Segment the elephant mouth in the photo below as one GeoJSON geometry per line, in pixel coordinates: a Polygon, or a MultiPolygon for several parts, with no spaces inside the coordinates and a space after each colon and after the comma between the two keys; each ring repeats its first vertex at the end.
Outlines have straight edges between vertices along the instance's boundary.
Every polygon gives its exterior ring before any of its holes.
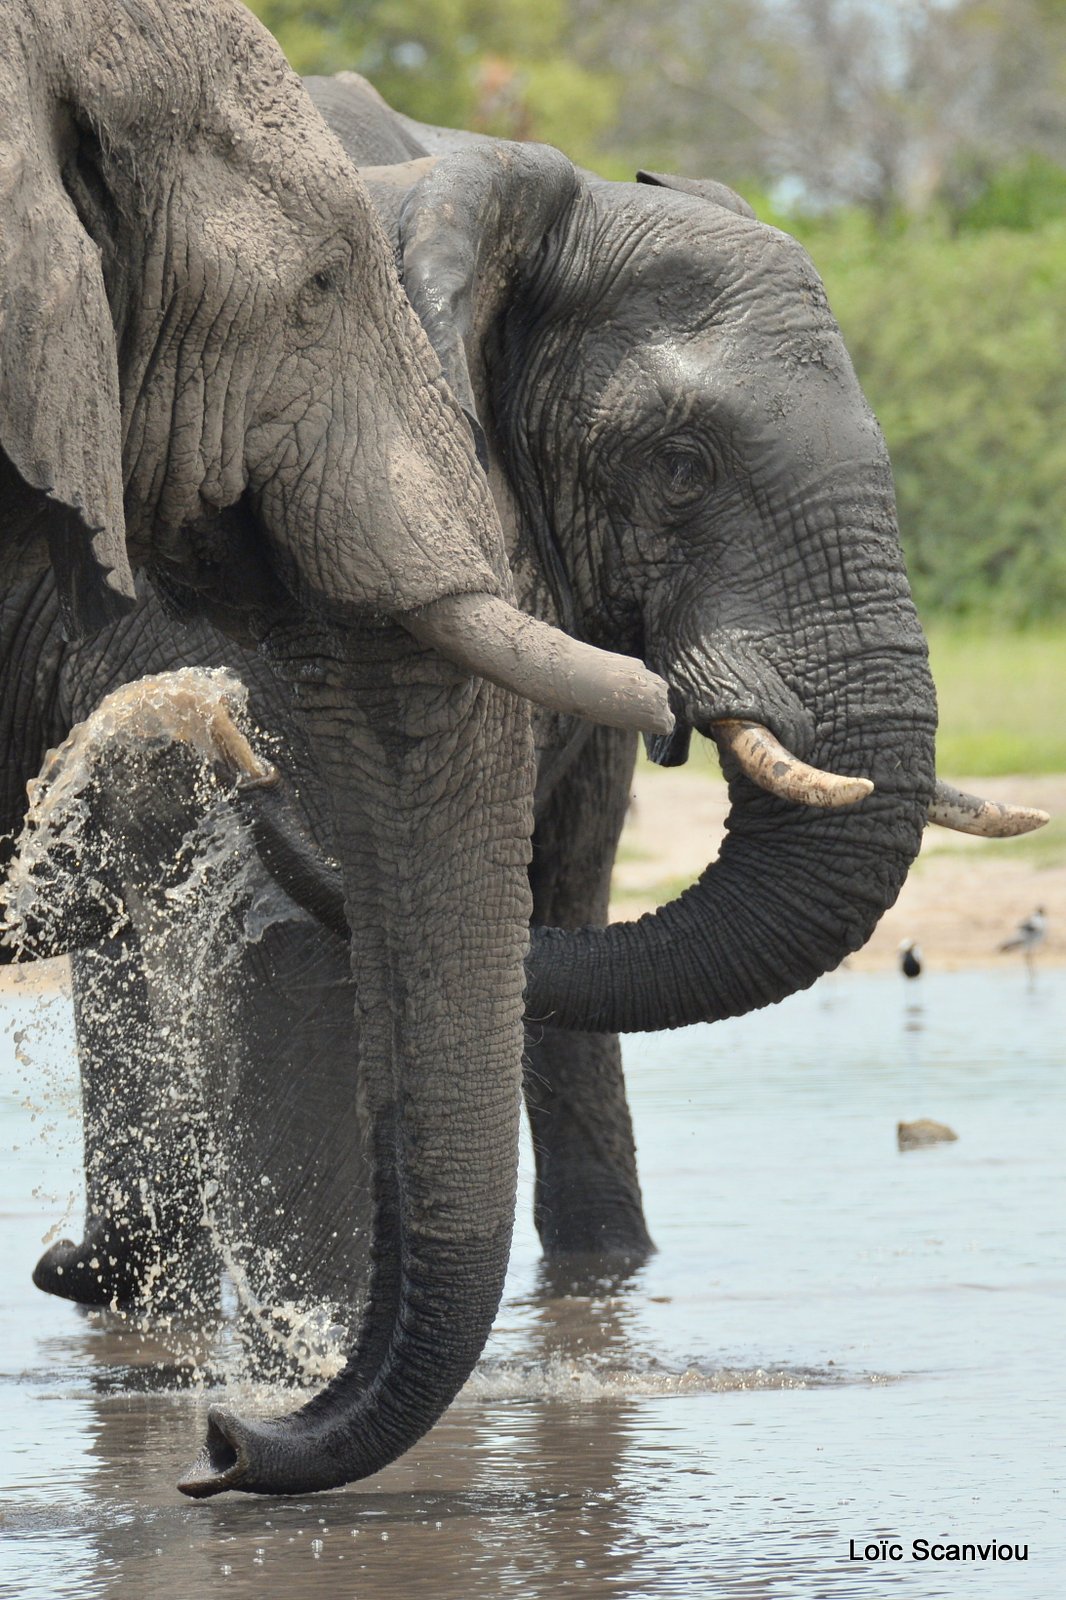
{"type": "MultiPolygon", "coordinates": [[[[785,801],[817,809],[852,808],[874,792],[874,781],[862,775],[849,776],[823,770],[801,759],[763,723],[750,716],[690,714],[684,694],[671,687],[670,702],[675,724],[669,733],[644,734],[647,753],[653,764],[668,767],[686,764],[694,731],[714,741],[727,776],[731,767],[743,773],[753,784],[785,801]]],[[[1051,818],[1044,810],[988,800],[959,790],[938,778],[928,809],[927,822],[932,825],[980,837],[1003,838],[1020,836],[1043,827],[1051,818]]]]}
{"type": "Polygon", "coordinates": [[[661,664],[658,669],[671,685],[669,699],[675,725],[667,732],[644,735],[649,758],[657,765],[674,766],[686,763],[694,730],[715,742],[726,777],[740,772],[758,787],[791,803],[823,809],[854,806],[874,791],[873,781],[861,774],[843,775],[812,765],[796,751],[813,747],[815,731],[814,718],[776,673],[761,666],[768,685],[764,711],[743,680],[759,662],[749,644],[734,640],[729,651],[698,648],[683,651],[673,670],[661,664]]]}

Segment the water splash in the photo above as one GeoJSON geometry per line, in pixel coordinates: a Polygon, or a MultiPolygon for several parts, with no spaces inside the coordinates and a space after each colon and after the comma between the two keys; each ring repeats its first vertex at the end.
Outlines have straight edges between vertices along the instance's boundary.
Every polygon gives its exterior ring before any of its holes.
{"type": "Polygon", "coordinates": [[[624,1364],[556,1353],[541,1360],[482,1360],[460,1394],[460,1401],[476,1403],[517,1400],[558,1400],[570,1403],[616,1402],[626,1398],[773,1390],[802,1390],[852,1383],[881,1384],[892,1380],[878,1374],[860,1376],[840,1374],[826,1369],[778,1367],[732,1368],[695,1363],[679,1368],[669,1367],[653,1358],[638,1358],[634,1352],[624,1364]]]}
{"type": "MultiPolygon", "coordinates": [[[[184,669],[131,683],[111,695],[46,758],[40,777],[28,785],[29,808],[2,894],[2,936],[21,956],[64,944],[78,950],[76,996],[86,1139],[87,1223],[82,1248],[52,1268],[61,1290],[156,1331],[192,1322],[218,1329],[202,1377],[265,1370],[316,1383],[340,1368],[345,1339],[335,1310],[311,1304],[290,1273],[281,1283],[280,1251],[256,1249],[241,1235],[239,1198],[226,1147],[242,1112],[234,1097],[238,988],[245,951],[276,922],[305,917],[264,874],[237,800],[238,788],[272,781],[273,769],[252,747],[246,687],[225,669],[184,669]],[[98,938],[87,950],[79,931],[91,922],[98,938]]],[[[299,1225],[279,1216],[278,1229],[299,1225]]]]}

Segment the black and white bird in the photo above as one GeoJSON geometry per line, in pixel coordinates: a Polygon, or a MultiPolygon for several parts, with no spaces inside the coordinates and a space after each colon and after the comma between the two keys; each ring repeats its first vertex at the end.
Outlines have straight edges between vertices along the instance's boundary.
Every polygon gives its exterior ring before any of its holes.
{"type": "Polygon", "coordinates": [[[1001,953],[1021,950],[1028,966],[1031,964],[1034,951],[1045,941],[1047,934],[1047,923],[1045,907],[1038,907],[1035,911],[1019,923],[1013,934],[997,947],[1001,953]]]}
{"type": "Polygon", "coordinates": [[[914,979],[920,976],[922,969],[922,953],[919,945],[913,940],[903,940],[898,948],[899,962],[901,973],[908,979],[914,979]]]}

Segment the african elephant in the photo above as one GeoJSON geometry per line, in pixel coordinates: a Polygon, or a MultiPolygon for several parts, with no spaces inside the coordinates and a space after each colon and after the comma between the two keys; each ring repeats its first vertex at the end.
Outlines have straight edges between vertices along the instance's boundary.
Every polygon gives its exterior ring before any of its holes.
{"type": "MultiPolygon", "coordinates": [[[[669,681],[678,727],[648,750],[663,765],[685,760],[693,728],[717,738],[733,802],[725,848],[692,888],[654,916],[605,928],[608,886],[633,763],[633,737],[542,712],[534,717],[538,769],[533,857],[534,939],[528,969],[526,1099],[537,1162],[536,1221],[548,1253],[614,1252],[638,1258],[648,1249],[616,1033],[740,1014],[807,985],[863,943],[898,892],[926,820],[1003,834],[1039,825],[1044,814],[972,804],[932,779],[935,700],[899,548],[889,461],[808,257],[792,239],[756,221],[744,201],[720,184],[641,172],[638,184],[609,183],[575,169],[556,151],[423,126],[391,111],[356,74],[308,81],[311,94],[361,167],[395,244],[407,291],[430,333],[489,471],[522,606],[583,639],[642,657],[669,681]],[[821,769],[873,779],[874,794],[854,805],[858,790],[813,779],[788,752],[821,769]],[[749,759],[735,735],[744,721],[768,725],[784,744],[749,759]]],[[[339,927],[336,892],[292,841],[276,843],[277,867],[295,896],[339,927]]]]}
{"type": "MultiPolygon", "coordinates": [[[[920,633],[906,592],[885,455],[806,257],[718,186],[667,180],[656,186],[609,185],[576,173],[558,154],[419,128],[396,117],[355,78],[311,87],[341,130],[356,128],[371,159],[415,163],[366,177],[402,257],[408,291],[429,330],[489,468],[519,598],[529,610],[583,636],[655,660],[672,683],[681,731],[651,745],[658,760],[684,759],[690,727],[718,734],[735,801],[730,839],[722,858],[677,905],[628,929],[539,932],[529,966],[532,1068],[525,1087],[538,1142],[538,1222],[549,1250],[613,1249],[636,1256],[647,1249],[615,1039],[598,1030],[663,1025],[746,1010],[809,982],[863,939],[902,882],[932,795],[933,703],[920,633]],[[741,773],[726,723],[754,716],[804,755],[875,776],[876,795],[849,810],[801,810],[741,773]],[[417,156],[416,135],[441,158],[417,156]]],[[[633,757],[632,739],[555,712],[536,717],[537,783],[532,883],[535,915],[573,929],[604,920],[607,884],[633,757]]],[[[351,913],[342,877],[329,869],[319,829],[262,793],[246,798],[269,867],[329,936],[345,942],[351,913]]],[[[262,1435],[220,1412],[193,1486],[199,1493],[241,1484],[262,1435]]],[[[780,751],[771,758],[803,787],[816,779],[780,751]]]]}
{"type": "MultiPolygon", "coordinates": [[[[372,1284],[351,1361],[310,1407],[272,1424],[213,1424],[208,1454],[183,1486],[194,1495],[231,1483],[256,1492],[313,1490],[374,1472],[417,1440],[452,1399],[480,1352],[500,1296],[512,1222],[533,777],[526,694],[566,709],[664,731],[671,725],[662,684],[633,661],[608,659],[518,613],[499,523],[456,402],[408,301],[358,175],[261,25],[235,0],[15,0],[7,7],[0,73],[0,478],[4,511],[0,594],[54,571],[62,624],[72,637],[113,623],[133,597],[131,568],[146,566],[172,610],[209,617],[229,635],[264,653],[290,693],[330,813],[359,988],[351,1026],[371,1160],[372,1284]],[[444,1070],[450,1095],[429,1094],[430,1068],[444,1070]],[[427,794],[448,773],[427,829],[427,794]]],[[[9,749],[3,791],[9,801],[34,769],[15,771],[9,749]]]]}

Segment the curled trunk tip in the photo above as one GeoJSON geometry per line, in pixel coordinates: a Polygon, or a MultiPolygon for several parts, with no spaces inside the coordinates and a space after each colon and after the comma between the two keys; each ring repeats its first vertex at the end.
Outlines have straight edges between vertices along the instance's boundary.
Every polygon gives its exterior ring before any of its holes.
{"type": "Polygon", "coordinates": [[[813,767],[796,757],[761,724],[741,719],[717,719],[711,725],[711,731],[720,748],[729,752],[745,775],[758,786],[784,800],[806,806],[829,809],[853,805],[873,792],[874,784],[868,778],[843,776],[813,767]]]}
{"type": "Polygon", "coordinates": [[[251,1465],[245,1439],[245,1431],[238,1418],[220,1408],[212,1407],[208,1413],[207,1436],[199,1453],[178,1482],[179,1491],[192,1498],[206,1498],[233,1488],[243,1487],[251,1465]]]}

